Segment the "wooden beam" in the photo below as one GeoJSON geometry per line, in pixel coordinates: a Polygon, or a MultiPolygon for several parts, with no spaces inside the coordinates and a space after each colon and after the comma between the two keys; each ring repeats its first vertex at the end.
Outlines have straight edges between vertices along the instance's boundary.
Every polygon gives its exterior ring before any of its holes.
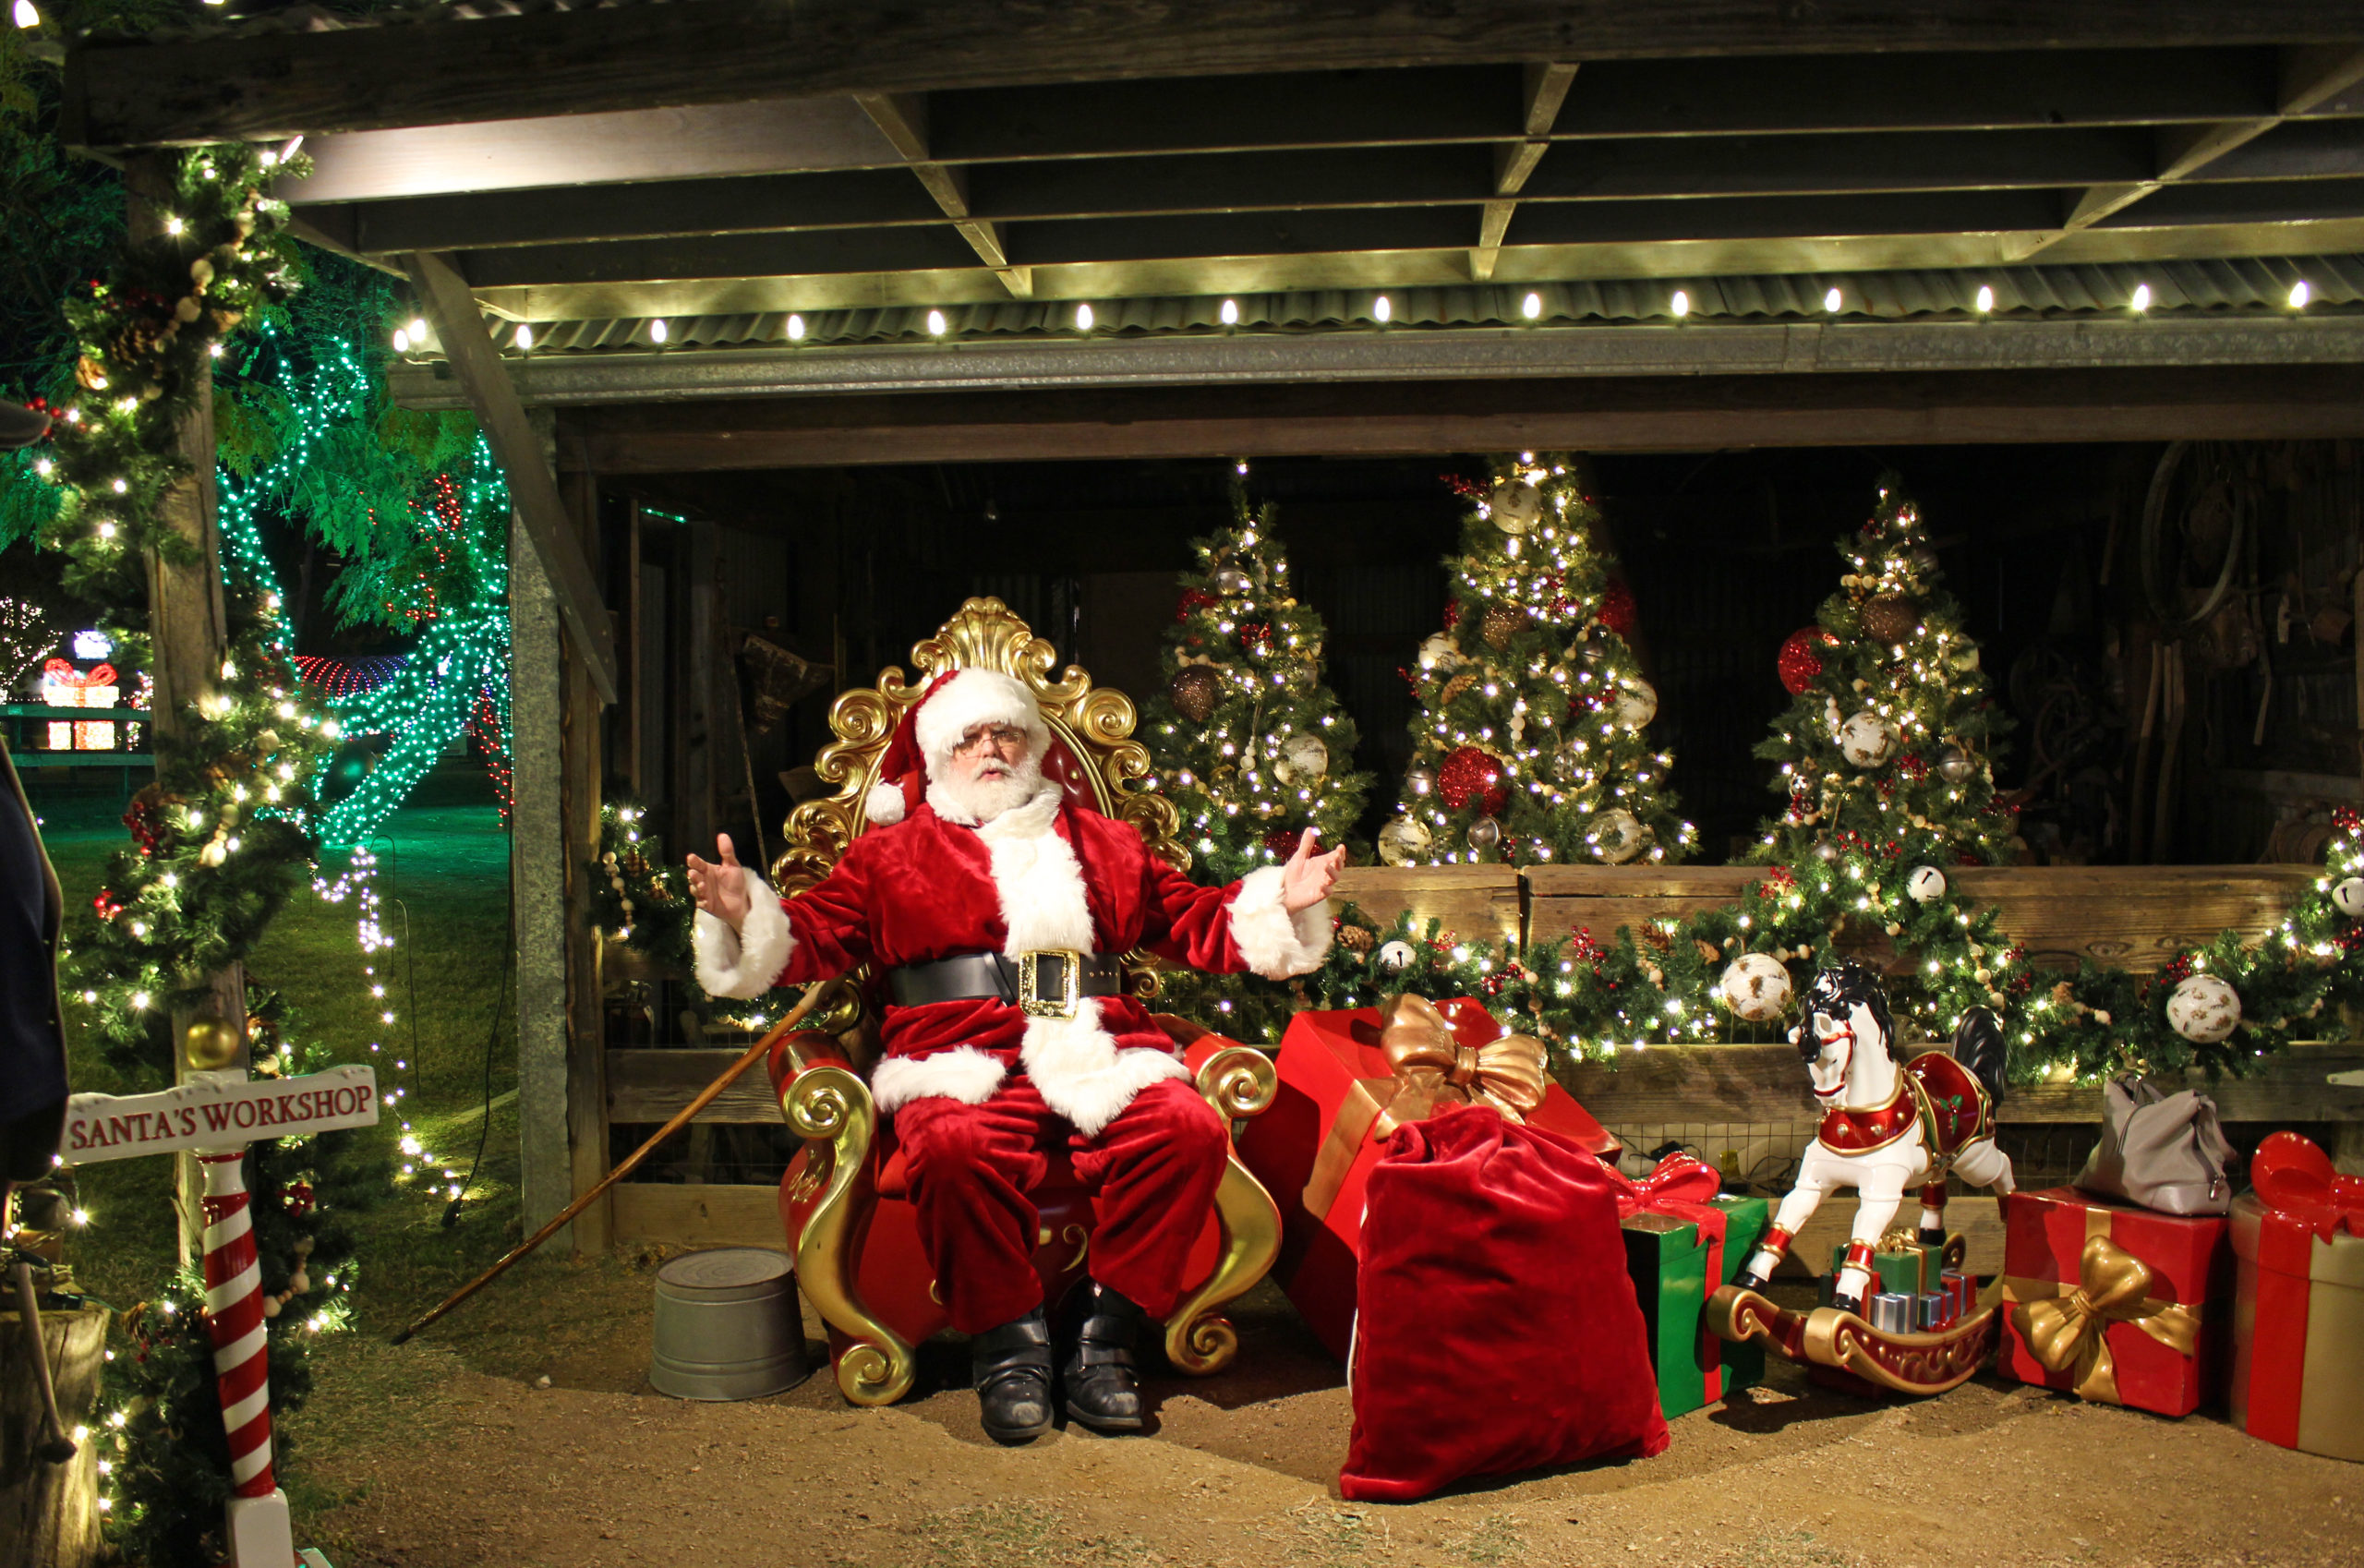
{"type": "Polygon", "coordinates": [[[2072,233],[2099,224],[2156,192],[2183,180],[2295,116],[2310,113],[2364,79],[2364,48],[2346,47],[2293,48],[2284,52],[2276,103],[2273,114],[2200,125],[2162,127],[2157,133],[2157,167],[2149,179],[2091,187],[2077,197],[2058,229],[2037,237],[2017,255],[2020,259],[2037,254],[2072,233]]]}
{"type": "Polygon", "coordinates": [[[1479,243],[1470,255],[1471,277],[1478,282],[1490,281],[1517,196],[1549,145],[1547,139],[1579,67],[1575,62],[1530,63],[1523,72],[1521,140],[1498,145],[1492,194],[1482,209],[1479,243]]]}
{"type": "Polygon", "coordinates": [[[610,1192],[616,1243],[659,1243],[688,1247],[757,1247],[787,1251],[789,1245],[779,1207],[777,1184],[686,1184],[660,1181],[625,1181],[610,1192]]]}
{"type": "Polygon", "coordinates": [[[705,235],[657,239],[544,245],[468,250],[454,257],[476,289],[490,290],[725,277],[803,276],[920,271],[978,267],[980,257],[941,222],[933,225],[705,235]]]}
{"type": "Polygon", "coordinates": [[[422,250],[409,255],[408,269],[423,308],[461,381],[511,488],[513,503],[552,587],[570,637],[603,705],[616,701],[618,688],[609,614],[601,601],[591,568],[568,520],[549,466],[487,331],[465,280],[447,254],[422,250]]]}
{"type": "Polygon", "coordinates": [[[1635,6],[1623,0],[1384,0],[1345,6],[1312,0],[1211,0],[1187,7],[1046,7],[1019,0],[952,0],[927,6],[882,8],[861,0],[809,0],[789,10],[760,0],[708,0],[696,6],[542,11],[412,25],[260,33],[145,44],[77,42],[68,57],[65,138],[75,146],[116,148],[814,95],[1271,71],[1311,58],[1337,69],[1556,59],[1580,49],[1586,58],[2123,47],[2217,46],[2341,40],[2356,33],[2354,6],[2340,0],[2170,0],[2058,6],[1991,0],[1942,0],[1837,15],[1695,0],[1635,6]]]}
{"type": "Polygon", "coordinates": [[[953,228],[988,268],[994,271],[1013,299],[1031,297],[1031,271],[1010,263],[998,224],[974,216],[968,201],[965,170],[931,160],[928,148],[928,101],[924,94],[912,93],[856,94],[856,102],[879,128],[945,216],[953,220],[953,228]]]}

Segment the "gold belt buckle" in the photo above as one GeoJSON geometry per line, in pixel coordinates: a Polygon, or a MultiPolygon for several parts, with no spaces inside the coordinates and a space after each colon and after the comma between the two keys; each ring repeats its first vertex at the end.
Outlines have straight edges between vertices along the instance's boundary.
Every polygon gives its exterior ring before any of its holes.
{"type": "Polygon", "coordinates": [[[1021,954],[1019,964],[1021,1010],[1028,1017],[1072,1019],[1076,1016],[1080,998],[1081,971],[1085,955],[1076,950],[1036,950],[1021,954]],[[1061,984],[1055,994],[1047,997],[1042,994],[1042,969],[1044,960],[1058,960],[1061,984]]]}

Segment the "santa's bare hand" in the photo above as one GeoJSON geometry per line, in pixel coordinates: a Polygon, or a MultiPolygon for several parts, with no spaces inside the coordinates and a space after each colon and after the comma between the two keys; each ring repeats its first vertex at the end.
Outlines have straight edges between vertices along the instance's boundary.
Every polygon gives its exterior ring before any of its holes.
{"type": "Polygon", "coordinates": [[[686,860],[688,883],[697,908],[727,923],[734,931],[740,928],[753,905],[741,864],[736,859],[730,836],[718,833],[717,842],[720,863],[706,862],[693,853],[686,860]]]}
{"type": "Polygon", "coordinates": [[[1343,862],[1345,852],[1343,847],[1317,857],[1313,852],[1319,842],[1316,829],[1306,828],[1297,850],[1283,869],[1282,903],[1291,915],[1317,905],[1328,898],[1343,862]]]}

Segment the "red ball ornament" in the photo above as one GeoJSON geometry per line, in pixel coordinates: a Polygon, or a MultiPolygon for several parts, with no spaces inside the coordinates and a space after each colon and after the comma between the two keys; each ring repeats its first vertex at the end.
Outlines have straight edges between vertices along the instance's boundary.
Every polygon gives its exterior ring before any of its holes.
{"type": "Polygon", "coordinates": [[[1299,830],[1288,827],[1276,827],[1265,833],[1261,840],[1263,847],[1276,856],[1285,860],[1294,853],[1301,835],[1299,830]]]}
{"type": "Polygon", "coordinates": [[[1820,626],[1810,626],[1793,633],[1782,645],[1776,663],[1782,685],[1793,695],[1803,694],[1813,679],[1820,674],[1824,667],[1816,649],[1835,645],[1838,639],[1820,626]]]}
{"type": "Polygon", "coordinates": [[[1187,621],[1191,614],[1200,609],[1214,605],[1218,602],[1216,596],[1196,588],[1188,588],[1181,594],[1176,615],[1176,621],[1187,621]]]}
{"type": "Polygon", "coordinates": [[[1597,618],[1602,625],[1622,638],[1631,641],[1637,630],[1638,621],[1637,604],[1630,588],[1622,580],[1612,580],[1607,585],[1597,618]]]}
{"type": "Polygon", "coordinates": [[[1448,753],[1437,771],[1437,793],[1450,809],[1459,811],[1475,803],[1481,812],[1489,815],[1500,814],[1507,801],[1508,786],[1502,781],[1502,766],[1494,757],[1478,748],[1464,746],[1448,753]]]}

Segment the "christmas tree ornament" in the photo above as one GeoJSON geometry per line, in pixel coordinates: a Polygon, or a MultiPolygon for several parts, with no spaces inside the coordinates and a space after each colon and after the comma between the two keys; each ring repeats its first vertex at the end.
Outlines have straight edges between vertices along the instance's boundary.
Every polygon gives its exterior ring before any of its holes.
{"type": "Polygon", "coordinates": [[[2206,973],[2192,973],[2177,983],[2165,1003],[2165,1019],[2177,1034],[2196,1044],[2213,1044],[2227,1039],[2241,1022],[2242,1009],[2238,992],[2222,977],[2206,973]]]}
{"type": "Polygon", "coordinates": [[[1973,766],[1969,754],[1958,745],[1948,743],[1938,750],[1936,765],[1937,774],[1948,783],[1957,785],[1966,782],[1972,776],[1973,766]]]}
{"type": "Polygon", "coordinates": [[[1866,709],[1852,715],[1839,727],[1839,742],[1842,755],[1854,766],[1864,769],[1876,767],[1887,760],[1896,742],[1896,730],[1876,713],[1866,709]]]}
{"type": "Polygon", "coordinates": [[[1608,582],[1603,592],[1597,618],[1600,624],[1624,641],[1631,642],[1638,626],[1638,607],[1630,588],[1621,578],[1608,582]]]}
{"type": "Polygon", "coordinates": [[[1611,706],[1611,715],[1615,721],[1626,728],[1637,730],[1650,723],[1658,712],[1658,696],[1653,686],[1644,679],[1634,675],[1622,682],[1611,706]]]}
{"type": "Polygon", "coordinates": [[[1304,784],[1320,780],[1326,773],[1331,760],[1328,746],[1318,736],[1301,733],[1290,738],[1283,746],[1283,759],[1290,770],[1290,781],[1304,784]]]}
{"type": "Polygon", "coordinates": [[[1611,808],[1598,814],[1588,839],[1592,853],[1608,864],[1623,864],[1636,858],[1646,847],[1647,831],[1633,814],[1622,808],[1611,808]]]}
{"type": "Polygon", "coordinates": [[[1562,783],[1576,783],[1582,781],[1586,770],[1586,754],[1572,742],[1556,748],[1550,754],[1549,767],[1551,777],[1562,783]]]}
{"type": "Polygon", "coordinates": [[[1436,773],[1433,768],[1424,766],[1416,766],[1407,770],[1405,781],[1405,796],[1416,800],[1432,795],[1436,785],[1436,773]]]}
{"type": "Polygon", "coordinates": [[[1522,537],[1531,532],[1541,520],[1544,508],[1542,492],[1524,476],[1514,476],[1501,481],[1494,487],[1490,499],[1491,520],[1504,534],[1522,537]]]}
{"type": "Polygon", "coordinates": [[[1374,932],[1368,927],[1343,921],[1338,925],[1336,936],[1339,945],[1358,955],[1365,955],[1372,951],[1376,939],[1374,932]]]}
{"type": "Polygon", "coordinates": [[[183,1031],[183,1058],[192,1069],[209,1071],[223,1070],[236,1065],[243,1043],[243,1038],[237,1027],[228,1019],[214,1015],[202,1015],[192,1019],[183,1031]]]}
{"type": "Polygon", "coordinates": [[[1195,723],[1203,723],[1212,712],[1220,694],[1220,680],[1212,669],[1201,666],[1193,666],[1178,670],[1170,682],[1169,693],[1175,706],[1182,715],[1195,723]]]}
{"type": "Polygon", "coordinates": [[[1473,850],[1481,852],[1490,852],[1499,845],[1502,836],[1501,823],[1494,816],[1480,816],[1471,823],[1465,834],[1466,840],[1473,850]]]}
{"type": "Polygon", "coordinates": [[[1480,619],[1480,634],[1488,645],[1499,651],[1506,647],[1528,619],[1523,610],[1509,605],[1497,603],[1488,606],[1480,619]]]}
{"type": "Polygon", "coordinates": [[[2351,919],[2364,919],[2364,877],[2350,876],[2338,883],[2332,890],[2332,900],[2341,913],[2351,919]]]}
{"type": "Polygon", "coordinates": [[[1372,955],[1372,965],[1381,974],[1393,975],[1400,973],[1411,966],[1417,957],[1410,944],[1398,938],[1381,944],[1372,955]]]}
{"type": "Polygon", "coordinates": [[[1947,892],[1948,883],[1943,872],[1936,866],[1924,864],[1916,868],[1911,874],[1907,883],[1907,894],[1916,903],[1926,905],[1943,898],[1947,892]]]}
{"type": "Polygon", "coordinates": [[[1736,1017],[1750,1022],[1767,1022],[1785,1014],[1792,993],[1792,982],[1786,967],[1768,954],[1752,952],[1742,955],[1723,970],[1717,983],[1717,994],[1736,1017]]]}
{"type": "Polygon", "coordinates": [[[1449,633],[1440,632],[1423,640],[1417,652],[1422,669],[1449,673],[1461,666],[1465,661],[1449,633]]]}
{"type": "Polygon", "coordinates": [[[1910,601],[1901,596],[1889,594],[1874,597],[1864,604],[1862,613],[1862,623],[1867,634],[1881,643],[1890,645],[1901,644],[1912,635],[1918,624],[1918,616],[1910,601]]]}
{"type": "Polygon", "coordinates": [[[1938,556],[1924,543],[1915,545],[1906,552],[1905,560],[1912,572],[1917,576],[1924,578],[1934,575],[1939,569],[1938,556]]]}
{"type": "Polygon", "coordinates": [[[1480,812],[1490,815],[1501,812],[1508,795],[1499,760],[1477,747],[1462,746],[1448,753],[1438,771],[1438,797],[1449,807],[1458,812],[1475,804],[1480,812]]]}
{"type": "Polygon", "coordinates": [[[1213,581],[1216,586],[1223,594],[1235,597],[1248,594],[1253,583],[1247,573],[1235,568],[1227,568],[1214,573],[1213,581]]]}
{"type": "Polygon", "coordinates": [[[1815,841],[1812,852],[1816,859],[1826,863],[1835,863],[1839,857],[1839,848],[1827,839],[1815,841]]]}
{"type": "Polygon", "coordinates": [[[1966,643],[1951,650],[1948,659],[1956,673],[1966,673],[1976,670],[1980,668],[1981,658],[1980,649],[1974,645],[1966,643]]]}
{"type": "Polygon", "coordinates": [[[1399,815],[1382,827],[1377,837],[1376,847],[1382,861],[1387,864],[1396,866],[1419,863],[1427,859],[1432,841],[1432,835],[1427,826],[1409,815],[1399,815]]]}
{"type": "Polygon", "coordinates": [[[1836,644],[1836,637],[1819,626],[1810,626],[1792,633],[1783,643],[1777,658],[1777,669],[1782,686],[1793,695],[1803,694],[1815,677],[1819,676],[1824,667],[1818,649],[1836,644]]]}

